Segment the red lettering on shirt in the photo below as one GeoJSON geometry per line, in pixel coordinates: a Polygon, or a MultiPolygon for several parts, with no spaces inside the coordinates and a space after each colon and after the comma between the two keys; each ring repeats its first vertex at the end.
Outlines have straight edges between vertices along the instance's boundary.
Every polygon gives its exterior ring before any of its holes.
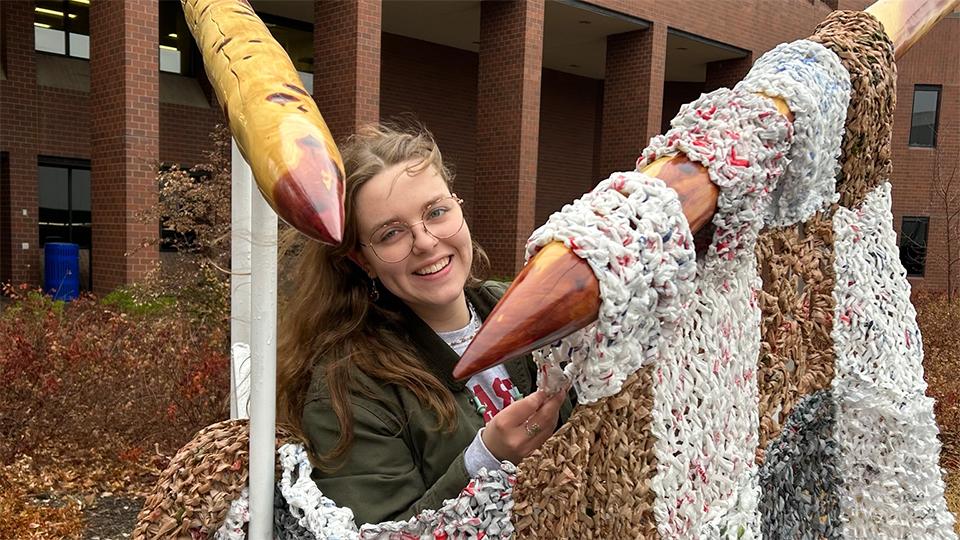
{"type": "Polygon", "coordinates": [[[502,400],[504,408],[512,403],[513,399],[510,391],[513,387],[512,381],[509,379],[494,378],[493,387],[494,393],[502,400]]]}

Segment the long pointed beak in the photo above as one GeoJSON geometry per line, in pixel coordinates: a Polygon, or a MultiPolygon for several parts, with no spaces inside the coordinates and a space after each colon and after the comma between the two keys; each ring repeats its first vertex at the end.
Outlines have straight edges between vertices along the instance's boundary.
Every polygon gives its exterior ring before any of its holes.
{"type": "Polygon", "coordinates": [[[344,182],[343,175],[336,160],[332,159],[326,149],[316,146],[300,145],[305,148],[297,163],[284,164],[288,172],[279,178],[273,187],[272,197],[274,209],[282,219],[302,233],[316,240],[333,245],[338,245],[343,237],[344,213],[344,182]]]}
{"type": "Polygon", "coordinates": [[[455,379],[464,379],[487,368],[546,345],[588,325],[597,318],[600,303],[599,284],[588,264],[558,241],[544,247],[526,265],[489,316],[453,371],[455,379]]]}
{"type": "Polygon", "coordinates": [[[960,1],[956,0],[879,0],[864,10],[877,18],[883,25],[885,31],[893,43],[895,55],[898,59],[934,26],[941,20],[960,6],[960,1]]]}
{"type": "MultiPolygon", "coordinates": [[[[599,283],[588,263],[557,241],[544,247],[526,265],[487,319],[453,371],[454,378],[465,379],[481,371],[549,344],[587,326],[597,319],[600,304],[599,283]]],[[[715,210],[719,191],[709,179],[704,169],[682,156],[668,157],[657,160],[645,169],[645,173],[660,178],[677,191],[691,228],[697,230],[707,223],[715,210]]]]}

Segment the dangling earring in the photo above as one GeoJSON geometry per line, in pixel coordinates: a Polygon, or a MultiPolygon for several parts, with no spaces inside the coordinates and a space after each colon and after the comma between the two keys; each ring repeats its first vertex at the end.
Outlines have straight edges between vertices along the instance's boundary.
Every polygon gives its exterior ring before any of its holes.
{"type": "Polygon", "coordinates": [[[370,278],[370,284],[369,299],[373,302],[378,302],[380,295],[376,283],[376,278],[370,278]]]}

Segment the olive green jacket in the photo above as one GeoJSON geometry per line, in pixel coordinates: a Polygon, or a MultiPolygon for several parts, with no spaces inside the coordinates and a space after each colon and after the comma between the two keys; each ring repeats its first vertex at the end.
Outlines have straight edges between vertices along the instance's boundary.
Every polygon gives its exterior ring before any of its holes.
{"type": "MultiPolygon", "coordinates": [[[[354,373],[352,386],[372,391],[376,398],[365,397],[363,390],[353,392],[351,399],[354,422],[354,441],[340,468],[324,473],[314,469],[313,478],[324,495],[334,500],[339,506],[352,508],[358,525],[405,519],[425,509],[438,509],[445,499],[456,497],[470,479],[464,463],[464,452],[484,423],[471,399],[473,394],[465,385],[452,379],[452,369],[460,358],[436,333],[396,298],[381,298],[380,302],[395,302],[394,307],[404,315],[410,342],[431,371],[453,393],[458,409],[458,423],[453,433],[438,430],[436,415],[423,407],[413,393],[407,389],[377,381],[359,372],[354,373]]],[[[307,395],[302,421],[303,430],[316,452],[327,453],[336,445],[340,430],[322,376],[317,368],[307,395]]],[[[481,318],[485,319],[505,290],[505,283],[488,282],[476,289],[467,289],[466,293],[481,318]]],[[[526,396],[535,389],[535,363],[527,356],[504,364],[514,385],[526,396]]],[[[561,408],[560,424],[569,417],[574,403],[568,398],[561,408]]]]}

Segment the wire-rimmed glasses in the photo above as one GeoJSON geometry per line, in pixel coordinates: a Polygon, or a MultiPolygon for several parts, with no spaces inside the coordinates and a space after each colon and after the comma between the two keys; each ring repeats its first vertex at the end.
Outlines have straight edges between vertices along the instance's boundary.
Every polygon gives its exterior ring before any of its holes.
{"type": "Polygon", "coordinates": [[[413,230],[417,225],[422,225],[425,232],[437,239],[449,238],[455,235],[462,229],[464,222],[464,217],[461,205],[463,201],[455,193],[432,202],[424,211],[421,221],[411,224],[397,221],[384,224],[373,232],[366,244],[361,243],[362,246],[370,247],[379,259],[387,263],[396,263],[402,261],[412,252],[415,241],[415,236],[413,230]]]}

